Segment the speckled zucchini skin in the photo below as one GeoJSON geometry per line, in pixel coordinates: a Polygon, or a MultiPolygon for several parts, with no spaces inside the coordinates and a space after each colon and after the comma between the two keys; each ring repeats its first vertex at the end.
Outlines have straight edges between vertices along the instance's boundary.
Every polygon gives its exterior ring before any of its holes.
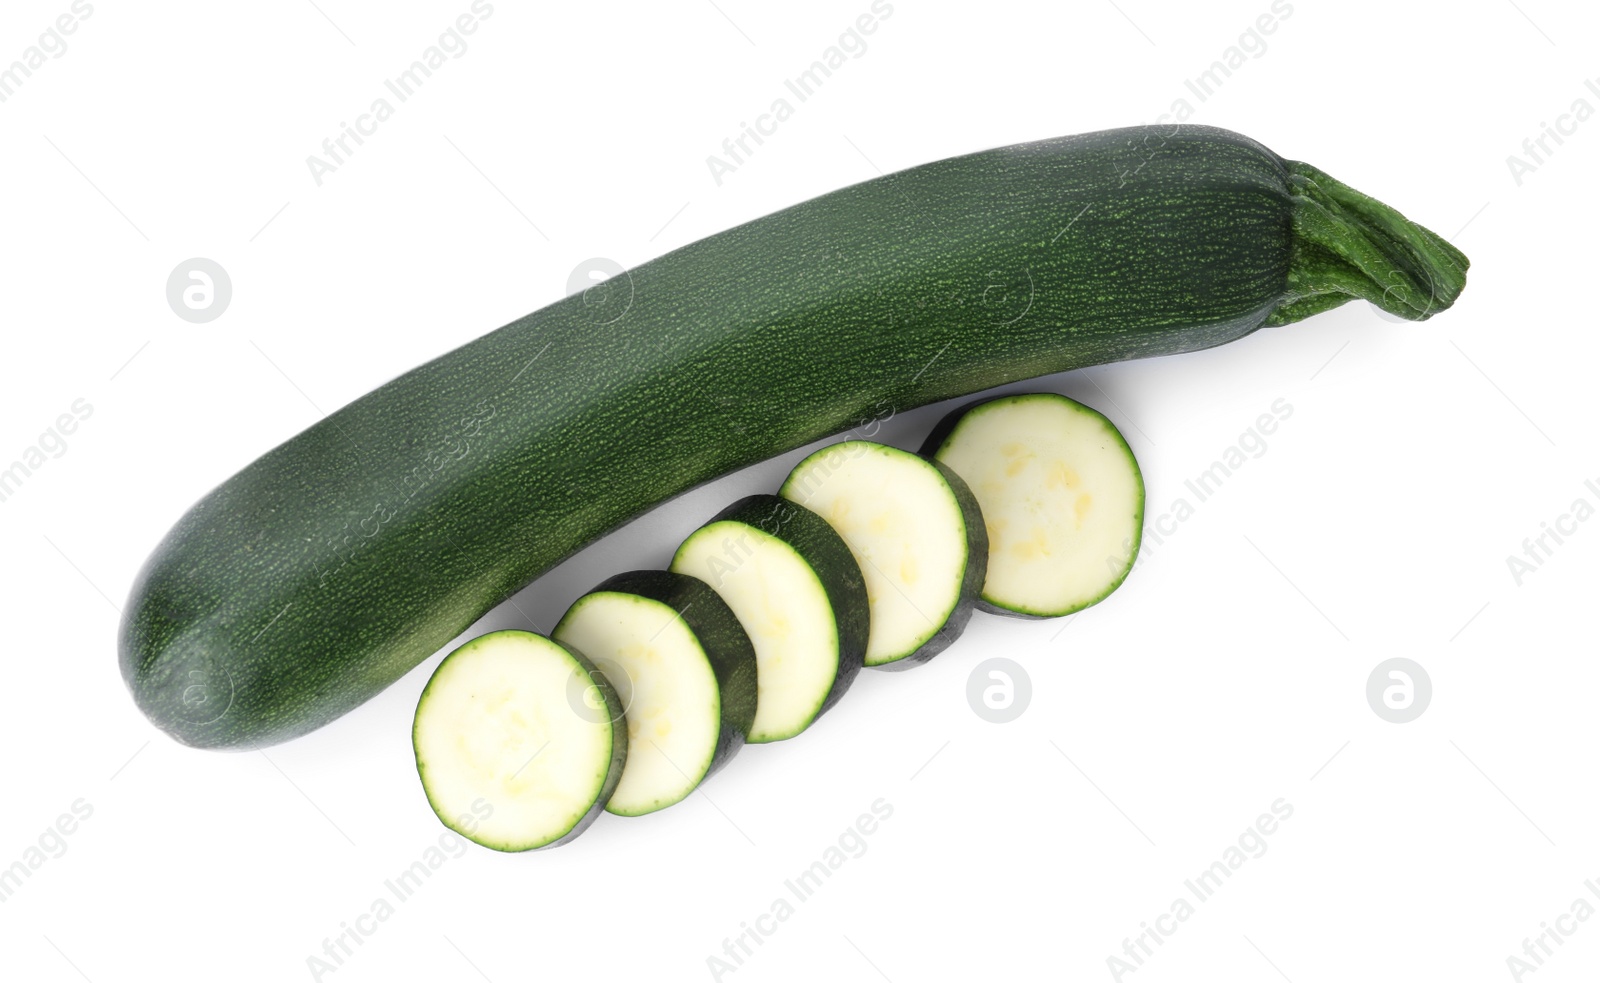
{"type": "MultiPolygon", "coordinates": [[[[1313,183],[1256,142],[1224,130],[1187,126],[1132,128],[1006,147],[928,164],[834,192],[675,250],[589,293],[571,296],[429,362],[335,412],[226,480],[179,519],[135,580],[120,628],[120,670],[138,705],[156,725],[186,745],[243,749],[285,741],[323,725],[380,692],[542,572],[616,526],[700,483],[852,426],[890,406],[901,410],[1064,369],[1207,348],[1348,299],[1349,264],[1296,242],[1302,226],[1325,241],[1340,234],[1325,214],[1314,227],[1298,217],[1313,183]]],[[[1326,212],[1363,205],[1326,196],[1326,212]]],[[[1384,250],[1407,234],[1385,227],[1384,250]]]]}

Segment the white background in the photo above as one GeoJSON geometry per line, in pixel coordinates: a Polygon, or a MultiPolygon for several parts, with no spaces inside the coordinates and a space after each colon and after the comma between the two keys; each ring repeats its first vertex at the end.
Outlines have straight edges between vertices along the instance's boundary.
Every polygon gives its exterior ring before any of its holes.
{"type": "MultiPolygon", "coordinates": [[[[1600,482],[1594,432],[1596,170],[1600,121],[1587,120],[1518,185],[1505,159],[1572,105],[1600,69],[1593,8],[1541,0],[1422,4],[1297,0],[1265,45],[1202,104],[1185,86],[1269,10],[1267,1],[940,5],[897,0],[866,46],[719,187],[705,161],[870,8],[867,0],[789,4],[696,0],[617,6],[496,3],[462,57],[449,61],[319,188],[305,159],[367,107],[470,3],[95,4],[68,44],[1,105],[0,265],[5,307],[0,463],[21,455],[79,397],[94,413],[0,508],[6,622],[0,867],[20,858],[76,799],[94,811],[0,909],[0,962],[19,980],[290,980],[440,835],[411,765],[410,716],[436,657],[333,726],[264,753],[222,754],[180,748],[139,716],[115,667],[117,610],[141,561],[187,505],[263,451],[411,366],[562,296],[575,265],[599,255],[630,266],[740,222],[878,173],[995,145],[1152,120],[1186,97],[1195,121],[1231,127],[1317,166],[1452,238],[1474,261],[1459,307],[1421,325],[1383,320],[1361,303],[1205,353],[1100,368],[1034,382],[1106,410],[1143,463],[1152,522],[1279,397],[1294,415],[1104,603],[1065,624],[975,617],[965,637],[931,664],[904,674],[864,673],[847,699],[802,740],[745,750],[696,797],[647,819],[604,817],[572,846],[512,857],[475,848],[448,862],[327,979],[712,979],[707,962],[880,797],[894,816],[731,976],[734,980],[1110,979],[1107,961],[1280,797],[1293,817],[1131,977],[1138,980],[1508,979],[1510,957],[1600,878],[1600,798],[1594,793],[1595,597],[1600,521],[1588,521],[1518,586],[1505,561],[1600,482]],[[211,324],[186,324],[165,303],[168,273],[195,255],[217,260],[233,277],[232,306],[211,324]],[[1373,666],[1394,655],[1417,659],[1433,678],[1433,704],[1412,724],[1381,721],[1364,697],[1373,666]],[[1014,724],[985,723],[966,702],[973,667],[1001,655],[1027,668],[1033,701],[1014,724]]],[[[798,452],[698,490],[609,537],[544,578],[477,627],[549,626],[579,593],[609,573],[663,562],[683,535],[736,495],[773,488],[798,452]]],[[[1600,918],[1580,925],[1538,972],[1538,983],[1590,979],[1600,968],[1600,918]]],[[[0,63],[20,55],[69,1],[10,0],[0,14],[0,63]]],[[[896,416],[885,439],[915,447],[944,406],[896,416]]]]}

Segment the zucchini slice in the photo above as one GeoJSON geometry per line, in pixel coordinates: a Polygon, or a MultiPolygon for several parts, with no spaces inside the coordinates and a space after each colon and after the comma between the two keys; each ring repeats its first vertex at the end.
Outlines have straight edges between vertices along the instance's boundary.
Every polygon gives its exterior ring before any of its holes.
{"type": "Polygon", "coordinates": [[[630,752],[619,782],[605,809],[627,817],[647,814],[679,802],[728,761],[747,740],[757,705],[757,664],[753,646],[733,612],[710,586],[692,577],[668,571],[634,571],[611,577],[572,604],[555,628],[552,637],[589,655],[616,688],[624,708],[630,752]]]}
{"type": "Polygon", "coordinates": [[[764,743],[788,739],[802,732],[843,695],[862,665],[870,626],[866,587],[859,565],[838,533],[813,511],[778,496],[761,494],[738,500],[689,536],[679,547],[669,568],[707,582],[729,606],[753,643],[758,667],[758,699],[749,742],[764,743]]]}
{"type": "Polygon", "coordinates": [[[945,417],[930,435],[922,450],[963,476],[982,508],[988,539],[988,566],[979,606],[990,612],[1032,618],[1068,615],[1099,602],[1119,586],[1131,570],[1140,545],[1144,513],[1144,487],[1138,463],[1120,432],[1106,417],[1089,407],[1053,392],[1000,397],[963,406],[945,417]]]}
{"type": "Polygon", "coordinates": [[[841,535],[859,564],[864,578],[870,611],[870,631],[863,664],[873,668],[904,669],[930,660],[958,637],[968,620],[985,576],[988,547],[979,505],[961,477],[942,463],[871,441],[851,440],[824,447],[799,463],[785,480],[778,494],[818,513],[841,535]]]}
{"type": "Polygon", "coordinates": [[[444,824],[474,842],[500,851],[515,852],[562,844],[576,837],[598,816],[623,774],[628,745],[618,693],[583,655],[549,639],[523,630],[492,632],[462,644],[440,663],[421,695],[414,720],[413,742],[418,772],[430,805],[444,824]]]}

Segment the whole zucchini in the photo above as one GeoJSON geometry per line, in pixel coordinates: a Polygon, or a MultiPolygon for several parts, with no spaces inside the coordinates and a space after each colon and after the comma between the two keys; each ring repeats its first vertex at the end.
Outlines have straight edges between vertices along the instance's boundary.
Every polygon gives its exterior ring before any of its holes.
{"type": "Polygon", "coordinates": [[[270,745],[314,730],[377,694],[542,572],[621,523],[700,483],[858,424],[889,407],[901,410],[1060,370],[1210,347],[1362,297],[1398,317],[1421,320],[1450,305],[1463,286],[1467,259],[1438,236],[1319,172],[1226,130],[1184,125],[1140,127],[1005,147],[932,163],[833,192],[675,250],[612,281],[604,305],[596,292],[571,296],[421,366],[330,415],[218,486],[179,520],[137,576],[121,627],[120,667],[137,703],[156,725],[186,744],[223,749],[270,745]]]}

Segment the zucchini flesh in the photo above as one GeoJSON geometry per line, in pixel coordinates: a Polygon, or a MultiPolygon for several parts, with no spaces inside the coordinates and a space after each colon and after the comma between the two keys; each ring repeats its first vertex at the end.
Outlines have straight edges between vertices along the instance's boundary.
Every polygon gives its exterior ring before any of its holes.
{"type": "Polygon", "coordinates": [[[598,314],[576,294],[437,358],[338,410],[225,481],[179,519],[138,575],[125,608],[118,647],[121,672],[138,706],[161,730],[194,747],[247,748],[282,742],[321,726],[380,692],[544,571],[621,523],[702,482],[857,425],[891,407],[899,411],[1066,369],[1211,347],[1361,297],[1399,316],[1421,320],[1449,306],[1464,285],[1467,259],[1434,234],[1319,172],[1227,130],[1184,125],[1131,128],[1005,147],[919,166],[831,193],[688,245],[630,271],[632,305],[598,314]]]}
{"type": "Polygon", "coordinates": [[[640,816],[682,801],[744,745],[755,714],[757,673],[755,652],[730,608],[707,585],[689,576],[663,571],[637,571],[612,577],[574,603],[552,632],[554,638],[588,654],[616,689],[623,707],[629,746],[627,762],[605,809],[617,815],[640,816]]]}
{"type": "Polygon", "coordinates": [[[758,702],[749,737],[751,744],[790,739],[806,729],[844,694],[862,665],[870,627],[867,593],[860,568],[847,545],[820,515],[775,495],[753,495],[732,504],[682,542],[671,563],[671,570],[697,577],[712,587],[729,605],[750,638],[757,656],[758,702]]]}
{"type": "Polygon", "coordinates": [[[523,630],[492,632],[461,645],[440,663],[419,700],[412,734],[417,766],[429,803],[444,824],[481,845],[509,853],[568,843],[594,821],[618,784],[628,752],[619,696],[586,658],[556,642],[523,630]]]}
{"type": "Polygon", "coordinates": [[[1144,485],[1136,459],[1120,432],[1103,414],[1066,397],[1049,392],[1002,397],[964,406],[949,414],[931,433],[923,449],[966,479],[983,512],[989,547],[987,570],[979,606],[991,612],[1029,617],[1054,617],[1070,614],[1101,601],[1123,582],[1133,565],[1141,540],[1144,509],[1144,485]]]}
{"type": "Polygon", "coordinates": [[[784,482],[778,494],[818,513],[840,534],[861,567],[870,611],[870,628],[864,659],[866,667],[900,669],[923,663],[948,646],[964,629],[983,581],[988,553],[982,517],[975,499],[960,477],[942,465],[906,451],[867,441],[847,441],[827,446],[799,462],[784,482]]]}

